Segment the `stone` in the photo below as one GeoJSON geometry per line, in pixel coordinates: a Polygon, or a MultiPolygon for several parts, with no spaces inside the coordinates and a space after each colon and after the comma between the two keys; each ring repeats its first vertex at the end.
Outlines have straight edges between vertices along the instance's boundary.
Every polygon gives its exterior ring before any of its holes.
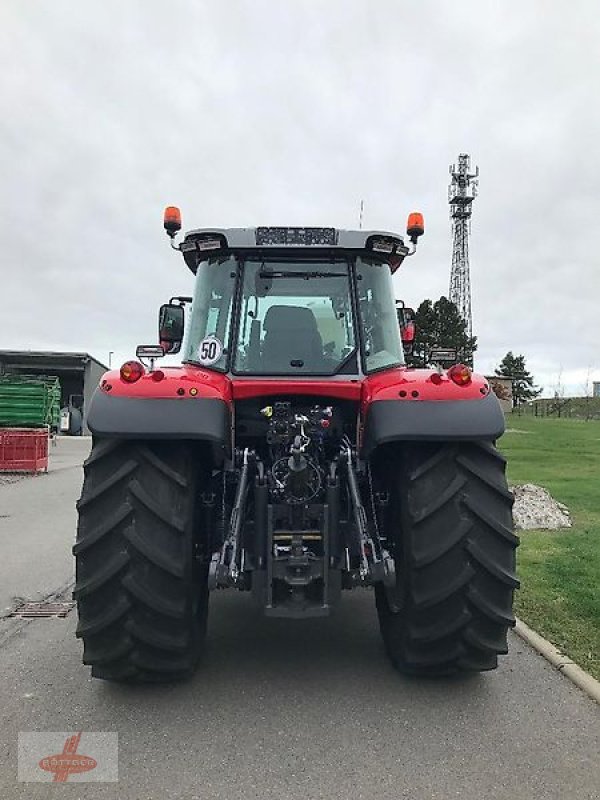
{"type": "Polygon", "coordinates": [[[572,524],[568,508],[563,504],[556,501],[545,488],[532,484],[512,486],[515,502],[513,508],[513,518],[516,530],[531,530],[535,529],[556,530],[563,528],[570,528],[572,524]]]}

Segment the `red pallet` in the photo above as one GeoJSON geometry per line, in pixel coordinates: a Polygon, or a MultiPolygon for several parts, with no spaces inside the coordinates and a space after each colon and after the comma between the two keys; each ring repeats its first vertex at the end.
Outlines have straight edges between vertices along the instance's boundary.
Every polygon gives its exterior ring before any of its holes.
{"type": "Polygon", "coordinates": [[[0,429],[0,472],[22,472],[35,473],[48,470],[48,453],[49,431],[47,427],[39,429],[13,428],[0,429]]]}

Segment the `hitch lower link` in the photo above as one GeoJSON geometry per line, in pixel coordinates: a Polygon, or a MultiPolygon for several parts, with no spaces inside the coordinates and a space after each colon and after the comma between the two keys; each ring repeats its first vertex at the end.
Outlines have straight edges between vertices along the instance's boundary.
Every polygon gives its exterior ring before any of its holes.
{"type": "Polygon", "coordinates": [[[229,524],[228,533],[221,549],[213,554],[209,567],[208,584],[209,589],[232,587],[239,586],[242,576],[242,571],[238,563],[240,554],[240,540],[251,470],[253,473],[258,466],[262,474],[262,464],[257,458],[255,452],[245,448],[241,455],[241,468],[229,524]]]}
{"type": "Polygon", "coordinates": [[[350,446],[345,446],[341,452],[341,459],[346,468],[349,492],[352,505],[360,554],[359,583],[369,585],[382,582],[388,593],[395,591],[396,584],[395,563],[387,550],[383,548],[374,519],[373,531],[369,527],[367,513],[362,502],[358,482],[355,460],[350,446]]]}

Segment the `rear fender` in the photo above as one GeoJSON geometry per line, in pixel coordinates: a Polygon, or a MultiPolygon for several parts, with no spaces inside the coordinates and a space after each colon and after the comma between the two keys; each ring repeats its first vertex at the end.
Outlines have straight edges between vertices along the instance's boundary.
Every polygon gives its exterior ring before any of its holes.
{"type": "Polygon", "coordinates": [[[361,452],[362,458],[369,458],[377,447],[394,442],[409,441],[496,441],[505,431],[505,419],[498,400],[485,380],[474,374],[472,385],[463,389],[448,383],[438,386],[431,384],[430,373],[426,376],[424,371],[403,371],[394,382],[386,381],[386,385],[367,386],[367,394],[363,398],[362,408],[364,423],[361,452]]]}
{"type": "Polygon", "coordinates": [[[188,368],[164,368],[164,379],[157,381],[150,372],[133,384],[124,383],[116,371],[106,373],[92,397],[87,414],[87,425],[94,436],[101,438],[140,439],[182,439],[207,442],[212,450],[216,464],[231,456],[231,388],[229,380],[224,376],[188,368]]]}

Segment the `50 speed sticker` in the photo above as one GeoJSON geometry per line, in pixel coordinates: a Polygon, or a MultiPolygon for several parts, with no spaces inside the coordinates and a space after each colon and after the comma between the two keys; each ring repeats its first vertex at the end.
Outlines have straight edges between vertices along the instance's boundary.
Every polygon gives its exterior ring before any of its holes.
{"type": "Polygon", "coordinates": [[[208,336],[199,343],[198,350],[198,362],[203,365],[209,366],[217,362],[221,358],[223,351],[223,346],[220,340],[214,336],[208,336]]]}

